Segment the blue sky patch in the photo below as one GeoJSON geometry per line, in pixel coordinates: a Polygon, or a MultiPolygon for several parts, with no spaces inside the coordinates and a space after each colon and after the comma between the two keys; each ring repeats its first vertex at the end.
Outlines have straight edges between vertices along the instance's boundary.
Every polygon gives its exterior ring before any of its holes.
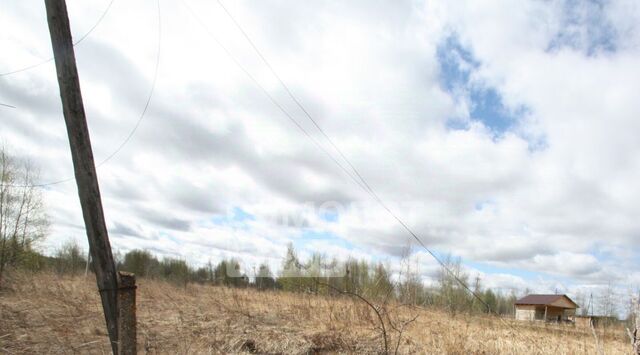
{"type": "Polygon", "coordinates": [[[450,36],[438,47],[437,56],[439,61],[441,76],[440,78],[442,87],[449,92],[455,91],[456,87],[462,84],[464,85],[469,82],[471,70],[477,69],[480,65],[474,58],[470,51],[462,46],[456,36],[450,36]]]}
{"type": "Polygon", "coordinates": [[[339,214],[335,211],[323,211],[323,212],[319,214],[320,218],[328,222],[337,222],[339,218],[339,214]]]}
{"type": "Polygon", "coordinates": [[[561,24],[561,28],[548,45],[547,51],[552,52],[567,48],[582,51],[588,56],[592,56],[602,53],[611,53],[617,51],[617,39],[618,35],[614,26],[608,18],[605,12],[606,1],[598,0],[566,0],[563,5],[563,15],[561,24]]]}
{"type": "Polygon", "coordinates": [[[217,225],[228,226],[226,225],[241,226],[246,226],[246,221],[255,221],[255,216],[245,211],[239,207],[234,207],[226,214],[217,215],[212,218],[212,222],[217,225]]]}
{"type": "Polygon", "coordinates": [[[474,58],[470,50],[463,47],[456,36],[449,36],[438,48],[437,56],[439,61],[441,74],[440,81],[441,87],[452,95],[457,100],[463,100],[468,102],[469,110],[469,117],[457,118],[451,118],[447,123],[447,128],[454,130],[459,129],[468,129],[469,120],[480,122],[497,136],[500,136],[514,126],[522,115],[526,114],[527,109],[523,107],[511,112],[504,104],[501,95],[495,88],[487,86],[483,83],[473,79],[472,75],[480,66],[480,62],[474,58]]]}
{"type": "Polygon", "coordinates": [[[471,110],[470,115],[472,119],[475,119],[480,121],[494,132],[502,133],[508,130],[516,121],[515,117],[511,116],[506,112],[502,103],[502,99],[498,93],[492,88],[487,89],[473,90],[471,92],[471,110]]]}
{"type": "MultiPolygon", "coordinates": [[[[306,249],[308,243],[312,241],[321,241],[329,243],[338,247],[344,248],[348,250],[352,250],[355,248],[353,244],[346,240],[331,232],[320,230],[305,230],[301,232],[301,237],[295,240],[294,245],[298,250],[306,249]]],[[[319,252],[324,252],[321,250],[312,250],[319,252]]]]}
{"type": "MultiPolygon", "coordinates": [[[[541,273],[523,270],[510,267],[511,268],[502,268],[491,265],[484,263],[468,261],[464,263],[468,266],[487,274],[509,274],[520,277],[526,280],[532,280],[539,276],[541,273]]],[[[475,277],[472,274],[471,277],[475,277]]]]}
{"type": "Polygon", "coordinates": [[[474,209],[477,211],[480,211],[486,208],[497,205],[496,204],[496,201],[490,198],[486,199],[484,199],[476,201],[474,205],[474,209]]]}

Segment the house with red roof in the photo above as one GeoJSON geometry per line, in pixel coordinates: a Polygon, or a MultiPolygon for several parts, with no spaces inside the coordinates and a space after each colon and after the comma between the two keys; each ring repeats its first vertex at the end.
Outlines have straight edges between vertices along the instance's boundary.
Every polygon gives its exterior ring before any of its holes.
{"type": "Polygon", "coordinates": [[[514,303],[516,320],[531,321],[539,320],[540,321],[553,321],[557,322],[574,320],[576,309],[580,307],[566,295],[562,294],[532,294],[524,297],[518,300],[514,303]]]}

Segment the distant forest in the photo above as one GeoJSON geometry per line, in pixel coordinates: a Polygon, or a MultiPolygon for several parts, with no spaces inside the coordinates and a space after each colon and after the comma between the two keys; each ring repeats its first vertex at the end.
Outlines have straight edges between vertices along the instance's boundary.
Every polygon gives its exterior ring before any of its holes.
{"type": "MultiPolygon", "coordinates": [[[[436,282],[427,287],[416,270],[412,270],[408,262],[395,276],[384,263],[371,263],[364,260],[340,260],[317,253],[304,262],[300,260],[293,245],[289,245],[280,272],[274,273],[266,263],[261,264],[250,276],[242,267],[242,261],[234,258],[223,260],[200,267],[190,266],[185,260],[167,257],[161,258],[146,250],[132,250],[122,255],[116,255],[118,270],[135,273],[137,277],[163,280],[185,288],[188,283],[193,283],[242,288],[253,288],[264,291],[278,290],[297,293],[307,293],[321,295],[336,295],[342,293],[356,294],[377,301],[393,301],[416,306],[434,306],[445,309],[453,314],[461,312],[485,313],[489,312],[504,315],[513,314],[513,304],[517,297],[514,291],[505,294],[483,287],[479,277],[472,279],[462,270],[461,259],[445,258],[444,262],[450,273],[443,268],[437,274],[436,282]],[[477,297],[463,287],[455,278],[464,282],[477,297]]],[[[75,243],[67,243],[61,247],[50,257],[31,249],[18,251],[10,267],[36,272],[48,270],[61,275],[79,275],[92,270],[91,263],[87,265],[86,252],[75,243]]]]}

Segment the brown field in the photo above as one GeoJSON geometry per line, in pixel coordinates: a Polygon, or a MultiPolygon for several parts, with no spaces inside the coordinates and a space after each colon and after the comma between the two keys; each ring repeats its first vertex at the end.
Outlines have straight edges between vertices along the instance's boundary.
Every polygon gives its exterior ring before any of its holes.
{"type": "MultiPolygon", "coordinates": [[[[216,287],[189,284],[185,289],[159,281],[139,280],[138,297],[138,339],[140,353],[272,353],[293,354],[324,353],[381,353],[384,348],[375,314],[363,302],[346,297],[328,297],[216,287]]],[[[95,282],[92,277],[61,277],[51,274],[14,274],[9,275],[0,294],[0,353],[110,353],[95,282]]],[[[630,353],[630,345],[621,329],[599,330],[598,345],[592,332],[577,330],[573,327],[523,323],[483,316],[451,315],[438,310],[393,306],[388,308],[396,327],[417,315],[417,319],[407,326],[398,345],[398,331],[389,328],[389,351],[393,353],[397,345],[399,353],[490,354],[574,354],[595,353],[615,354],[630,353]]]]}

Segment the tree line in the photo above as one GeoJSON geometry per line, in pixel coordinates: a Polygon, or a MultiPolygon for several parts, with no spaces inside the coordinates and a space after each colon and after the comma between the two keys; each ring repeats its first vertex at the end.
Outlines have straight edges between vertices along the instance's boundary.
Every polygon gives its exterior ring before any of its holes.
{"type": "MultiPolygon", "coordinates": [[[[444,259],[447,270],[443,267],[438,271],[434,282],[427,285],[417,269],[412,270],[408,262],[399,270],[394,270],[384,263],[353,259],[341,260],[318,253],[312,254],[305,262],[299,258],[294,247],[290,244],[278,272],[273,272],[266,262],[251,270],[247,270],[240,259],[230,258],[196,267],[192,266],[183,259],[168,257],[159,258],[148,250],[132,250],[122,254],[114,253],[118,269],[134,273],[137,277],[167,281],[183,288],[190,283],[239,288],[254,288],[261,291],[280,291],[321,295],[336,295],[342,293],[356,294],[378,302],[394,301],[415,306],[432,306],[444,309],[453,314],[464,312],[490,312],[505,315],[513,313],[513,303],[516,299],[515,293],[504,294],[482,287],[480,278],[476,277],[470,287],[478,297],[471,294],[458,281],[469,283],[469,276],[462,268],[460,259],[448,257],[444,259]]],[[[93,271],[91,262],[87,262],[87,253],[73,241],[60,246],[50,257],[30,250],[30,258],[14,266],[33,271],[49,270],[61,275],[79,275],[93,271]]]]}
{"type": "MultiPolygon", "coordinates": [[[[403,261],[399,269],[393,270],[382,262],[375,263],[354,259],[342,260],[319,253],[312,254],[307,260],[300,260],[294,247],[290,244],[277,274],[265,262],[248,274],[242,267],[242,261],[232,258],[210,262],[203,266],[193,267],[183,259],[166,257],[160,259],[147,250],[131,250],[120,257],[116,253],[118,269],[133,272],[139,277],[161,279],[177,284],[185,285],[191,282],[232,287],[251,287],[261,290],[278,290],[319,294],[335,294],[339,291],[353,293],[374,299],[392,299],[412,305],[441,307],[454,314],[460,312],[494,312],[500,314],[512,314],[515,292],[502,293],[483,286],[479,277],[472,278],[463,270],[460,259],[445,257],[443,266],[428,285],[418,270],[410,268],[410,263],[403,261]]],[[[76,274],[89,271],[86,253],[76,243],[68,243],[58,248],[52,255],[47,256],[36,251],[35,245],[47,235],[49,220],[43,204],[41,192],[34,185],[38,175],[37,170],[28,162],[11,157],[0,146],[0,288],[6,269],[11,268],[35,271],[52,270],[60,274],[76,274]]],[[[615,294],[610,284],[602,296],[592,299],[600,306],[602,314],[613,315],[617,313],[615,294]]],[[[583,307],[581,312],[590,312],[590,307],[585,307],[586,298],[584,293],[576,293],[576,299],[583,307]]]]}
{"type": "MultiPolygon", "coordinates": [[[[377,263],[354,259],[340,260],[316,253],[305,261],[300,260],[294,247],[289,245],[278,272],[273,272],[267,262],[248,272],[239,259],[230,258],[196,267],[192,266],[183,259],[168,257],[159,258],[148,250],[135,249],[122,254],[114,253],[118,270],[133,272],[137,277],[166,281],[183,288],[192,283],[239,288],[254,288],[261,291],[280,291],[321,295],[335,295],[345,292],[359,295],[375,301],[395,301],[416,306],[432,306],[444,309],[453,314],[464,312],[493,312],[504,315],[513,313],[513,303],[516,299],[515,293],[503,294],[481,286],[479,277],[475,277],[472,288],[478,299],[460,285],[456,278],[466,283],[470,278],[462,269],[460,259],[445,258],[445,264],[451,273],[442,268],[438,271],[434,282],[427,286],[418,271],[407,267],[394,271],[382,262],[377,263]]],[[[76,276],[94,272],[91,263],[87,261],[88,253],[75,242],[66,242],[51,255],[44,255],[34,250],[25,251],[17,263],[11,264],[13,268],[34,272],[50,271],[60,275],[76,276]]]]}

